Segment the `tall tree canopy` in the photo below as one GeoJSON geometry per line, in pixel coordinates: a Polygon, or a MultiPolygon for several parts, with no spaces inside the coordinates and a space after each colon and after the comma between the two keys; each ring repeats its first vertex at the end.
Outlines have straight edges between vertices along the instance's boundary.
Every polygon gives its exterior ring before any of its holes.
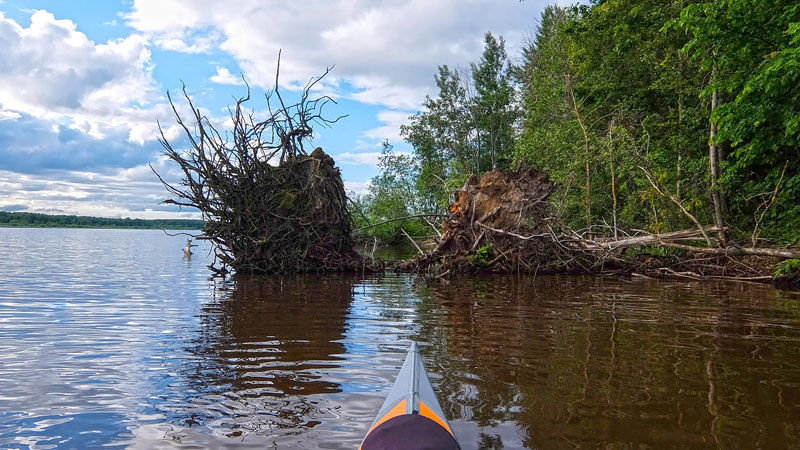
{"type": "Polygon", "coordinates": [[[435,79],[440,93],[425,100],[422,111],[412,116],[401,131],[414,150],[414,184],[419,201],[431,211],[444,210],[450,194],[470,175],[493,169],[526,165],[548,172],[560,189],[551,199],[560,215],[573,229],[595,234],[616,234],[617,229],[645,228],[656,232],[686,228],[698,223],[722,225],[733,238],[758,244],[759,236],[787,242],[800,238],[800,5],[796,1],[736,0],[714,1],[682,0],[598,0],[589,5],[546,7],[517,67],[510,65],[503,39],[486,33],[481,59],[460,70],[441,65],[435,79]]]}

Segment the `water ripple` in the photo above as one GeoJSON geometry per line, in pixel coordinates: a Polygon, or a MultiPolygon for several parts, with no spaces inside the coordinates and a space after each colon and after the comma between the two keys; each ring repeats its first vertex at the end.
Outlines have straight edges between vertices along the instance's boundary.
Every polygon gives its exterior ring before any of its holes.
{"type": "Polygon", "coordinates": [[[800,438],[800,297],[764,286],[721,283],[681,283],[572,277],[475,277],[427,284],[409,276],[308,276],[259,278],[227,283],[209,280],[207,249],[201,246],[190,261],[182,257],[183,240],[156,231],[0,229],[0,448],[287,448],[356,448],[394,380],[411,338],[418,342],[441,401],[463,448],[794,448],[800,438]]]}

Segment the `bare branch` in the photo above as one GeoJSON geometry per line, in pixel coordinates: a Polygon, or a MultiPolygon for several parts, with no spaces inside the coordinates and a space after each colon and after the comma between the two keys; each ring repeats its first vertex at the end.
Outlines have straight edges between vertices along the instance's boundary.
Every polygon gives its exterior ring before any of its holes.
{"type": "Polygon", "coordinates": [[[171,95],[167,93],[176,122],[182,130],[189,149],[174,148],[159,123],[160,142],[165,156],[178,165],[183,175],[179,182],[168,182],[151,167],[171,197],[162,203],[199,209],[207,222],[200,238],[212,241],[215,263],[221,272],[227,272],[226,265],[241,273],[268,273],[327,270],[362,270],[363,261],[354,251],[350,228],[351,218],[341,176],[332,159],[319,148],[307,156],[305,149],[316,125],[328,126],[340,119],[329,120],[323,114],[324,105],[335,102],[329,96],[311,97],[311,91],[330,71],[330,67],[320,76],[311,79],[295,103],[287,102],[280,89],[280,55],[279,51],[274,88],[266,94],[266,116],[260,117],[246,107],[251,98],[250,85],[242,75],[246,90],[228,109],[232,128],[223,132],[195,106],[186,86],[182,83],[182,92],[192,120],[183,118],[171,95]]]}
{"type": "Polygon", "coordinates": [[[418,214],[414,215],[400,217],[386,220],[353,230],[354,232],[358,232],[378,226],[386,224],[395,222],[408,220],[416,218],[424,218],[428,217],[431,218],[442,217],[446,216],[439,214],[418,214]]]}
{"type": "Polygon", "coordinates": [[[697,226],[708,245],[708,247],[713,247],[713,245],[710,237],[701,223],[683,206],[682,202],[659,187],[650,171],[642,166],[638,167],[645,173],[646,177],[655,190],[662,196],[668,199],[672,202],[697,226]]]}

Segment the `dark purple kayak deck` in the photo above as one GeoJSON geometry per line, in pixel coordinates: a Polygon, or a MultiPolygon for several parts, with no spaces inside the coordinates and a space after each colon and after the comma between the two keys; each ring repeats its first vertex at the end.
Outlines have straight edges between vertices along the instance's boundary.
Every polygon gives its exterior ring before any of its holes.
{"type": "Polygon", "coordinates": [[[460,450],[459,445],[451,434],[444,428],[432,420],[417,414],[404,414],[388,420],[370,432],[361,446],[361,450],[460,450]]]}

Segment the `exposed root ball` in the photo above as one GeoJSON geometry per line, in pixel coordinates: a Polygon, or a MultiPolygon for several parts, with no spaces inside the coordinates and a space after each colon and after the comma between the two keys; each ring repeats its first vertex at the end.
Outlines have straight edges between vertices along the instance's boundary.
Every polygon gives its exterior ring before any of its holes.
{"type": "MultiPolygon", "coordinates": [[[[701,248],[680,243],[700,239],[701,234],[697,228],[654,235],[629,236],[620,240],[587,238],[573,231],[548,214],[548,197],[556,189],[545,173],[529,170],[514,172],[495,170],[478,177],[470,177],[462,189],[455,192],[454,201],[449,207],[450,214],[443,226],[442,238],[434,251],[399,266],[397,270],[422,272],[430,276],[440,276],[479,271],[514,273],[564,273],[637,275],[652,277],[676,277],[692,279],[713,278],[752,281],[772,281],[771,272],[777,257],[792,257],[795,251],[739,248],[701,248]],[[626,254],[625,249],[643,246],[657,246],[682,253],[658,256],[645,254],[626,254]]],[[[714,231],[713,227],[706,227],[706,232],[714,231]]]]}
{"type": "Polygon", "coordinates": [[[218,255],[222,261],[240,273],[275,273],[360,270],[363,262],[361,258],[354,250],[350,230],[350,219],[343,182],[332,158],[318,148],[312,154],[293,157],[277,167],[266,165],[260,169],[260,178],[239,180],[241,185],[231,186],[233,193],[249,192],[251,195],[239,196],[246,201],[232,207],[229,213],[218,219],[208,220],[204,233],[210,236],[220,236],[230,251],[230,256],[222,254],[218,255]]]}
{"type": "Polygon", "coordinates": [[[547,219],[547,198],[556,188],[545,173],[528,170],[518,173],[496,170],[484,174],[479,179],[474,175],[469,177],[462,189],[455,192],[455,200],[449,207],[450,216],[443,224],[443,233],[442,242],[437,251],[441,253],[447,252],[453,254],[461,251],[474,249],[483,242],[487,232],[493,235],[492,229],[520,232],[540,229],[540,225],[547,219]]]}
{"type": "Polygon", "coordinates": [[[572,271],[587,263],[575,255],[557,241],[553,231],[554,224],[548,214],[548,198],[556,188],[545,173],[527,169],[517,172],[497,170],[485,173],[479,178],[472,176],[468,179],[462,189],[455,192],[455,200],[449,207],[450,216],[443,223],[443,234],[440,244],[432,253],[400,266],[398,270],[412,270],[440,274],[470,271],[516,272],[531,273],[557,270],[572,271]]]}
{"type": "Polygon", "coordinates": [[[180,167],[184,178],[173,186],[159,177],[172,197],[163,203],[199,209],[206,221],[202,234],[196,238],[212,241],[216,259],[210,268],[222,274],[231,268],[238,273],[253,274],[363,270],[363,260],[354,250],[350,227],[351,219],[341,175],[332,158],[318,148],[308,155],[303,147],[311,136],[313,124],[325,126],[338,122],[322,117],[322,108],[335,100],[325,96],[312,100],[309,96],[312,89],[328,72],[322,76],[312,79],[302,92],[298,103],[288,105],[281,96],[277,73],[275,88],[266,95],[268,114],[264,120],[256,121],[256,114],[242,107],[250,98],[249,88],[246,96],[239,99],[231,113],[232,131],[220,132],[193,104],[185,89],[184,94],[193,116],[190,124],[186,124],[169,96],[177,121],[191,146],[188,151],[174,148],[162,132],[160,141],[165,150],[165,155],[180,167]]]}

